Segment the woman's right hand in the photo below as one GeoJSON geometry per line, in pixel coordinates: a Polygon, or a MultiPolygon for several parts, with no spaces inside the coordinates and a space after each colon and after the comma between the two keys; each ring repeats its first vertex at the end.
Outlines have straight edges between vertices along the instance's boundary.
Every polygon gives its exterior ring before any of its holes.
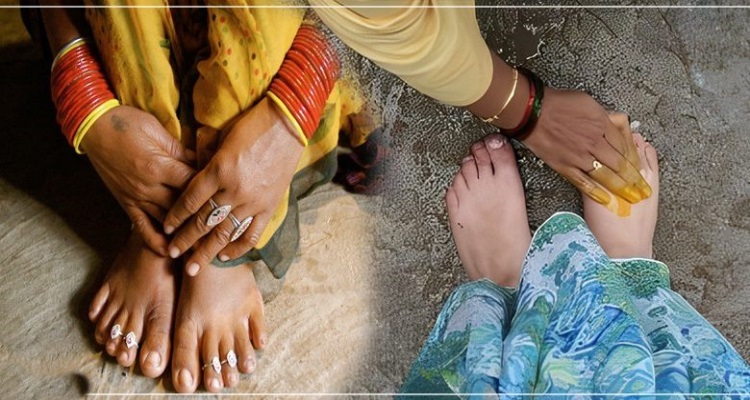
{"type": "Polygon", "coordinates": [[[161,222],[181,191],[185,188],[195,172],[191,165],[194,155],[189,153],[180,142],[170,135],[153,115],[138,109],[127,106],[119,106],[109,111],[96,121],[81,143],[81,148],[88,156],[92,164],[107,187],[128,215],[137,231],[150,248],[163,256],[167,256],[167,240],[154,225],[153,220],[161,222]]]}
{"type": "Polygon", "coordinates": [[[624,114],[610,114],[589,95],[583,92],[550,89],[546,89],[541,116],[534,130],[521,141],[553,169],[567,179],[583,193],[614,211],[625,214],[629,207],[620,203],[619,197],[630,203],[635,203],[651,196],[651,188],[640,174],[639,159],[629,129],[628,117],[624,114]],[[611,198],[607,190],[615,194],[617,198],[611,198]]]}

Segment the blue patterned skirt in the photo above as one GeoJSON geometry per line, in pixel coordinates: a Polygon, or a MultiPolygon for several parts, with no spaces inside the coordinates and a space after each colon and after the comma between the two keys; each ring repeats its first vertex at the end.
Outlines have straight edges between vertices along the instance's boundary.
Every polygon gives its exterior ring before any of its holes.
{"type": "Polygon", "coordinates": [[[499,394],[504,398],[522,398],[533,394],[535,398],[601,398],[630,393],[639,398],[750,398],[750,367],[719,332],[681,297],[670,289],[668,267],[663,263],[647,259],[612,260],[606,255],[582,219],[572,213],[557,213],[536,231],[524,263],[521,282],[517,289],[502,288],[487,280],[471,282],[458,287],[444,305],[436,324],[402,388],[403,397],[420,393],[442,394],[467,398],[499,394]]]}

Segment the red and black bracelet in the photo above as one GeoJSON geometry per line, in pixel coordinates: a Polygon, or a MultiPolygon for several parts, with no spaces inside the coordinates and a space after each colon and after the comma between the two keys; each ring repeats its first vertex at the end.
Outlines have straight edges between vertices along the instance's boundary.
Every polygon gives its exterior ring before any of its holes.
{"type": "Polygon", "coordinates": [[[542,108],[542,101],[544,94],[544,83],[531,71],[522,67],[518,67],[518,70],[526,76],[529,81],[529,97],[524,115],[518,125],[511,129],[505,130],[501,130],[502,134],[510,138],[514,138],[520,140],[524,139],[528,134],[532,132],[535,127],[537,122],[540,117],[542,108]]]}

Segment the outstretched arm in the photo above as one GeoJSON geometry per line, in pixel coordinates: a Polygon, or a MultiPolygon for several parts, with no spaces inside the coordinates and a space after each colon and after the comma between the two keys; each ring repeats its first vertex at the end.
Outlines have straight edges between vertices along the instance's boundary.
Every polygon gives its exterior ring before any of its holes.
{"type": "Polygon", "coordinates": [[[525,124],[530,102],[531,86],[526,76],[518,74],[487,47],[478,28],[473,8],[466,8],[467,2],[431,0],[392,0],[378,2],[393,8],[362,8],[357,6],[376,4],[360,0],[309,0],[322,20],[348,45],[383,68],[397,75],[417,90],[444,103],[462,107],[502,129],[529,125],[521,141],[550,166],[589,196],[615,210],[621,198],[633,203],[649,196],[651,189],[638,172],[639,162],[632,139],[624,136],[608,119],[608,113],[590,96],[582,92],[546,89],[540,113],[534,124],[525,124]],[[613,200],[602,188],[608,189],[619,197],[613,200]],[[434,5],[445,6],[460,5],[462,8],[435,8],[434,5]]]}

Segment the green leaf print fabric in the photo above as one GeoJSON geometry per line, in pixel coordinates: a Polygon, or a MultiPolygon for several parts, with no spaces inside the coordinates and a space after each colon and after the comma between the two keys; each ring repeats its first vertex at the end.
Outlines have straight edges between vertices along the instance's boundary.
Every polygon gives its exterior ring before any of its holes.
{"type": "Polygon", "coordinates": [[[643,398],[750,398],[750,367],[726,340],[680,296],[670,289],[668,267],[661,262],[645,259],[612,260],[608,258],[581,218],[572,213],[557,213],[536,231],[524,263],[521,282],[517,289],[502,288],[487,280],[476,281],[459,286],[446,302],[431,333],[402,388],[402,398],[409,398],[411,394],[443,394],[451,397],[480,398],[502,394],[502,398],[584,398],[643,398]]]}

